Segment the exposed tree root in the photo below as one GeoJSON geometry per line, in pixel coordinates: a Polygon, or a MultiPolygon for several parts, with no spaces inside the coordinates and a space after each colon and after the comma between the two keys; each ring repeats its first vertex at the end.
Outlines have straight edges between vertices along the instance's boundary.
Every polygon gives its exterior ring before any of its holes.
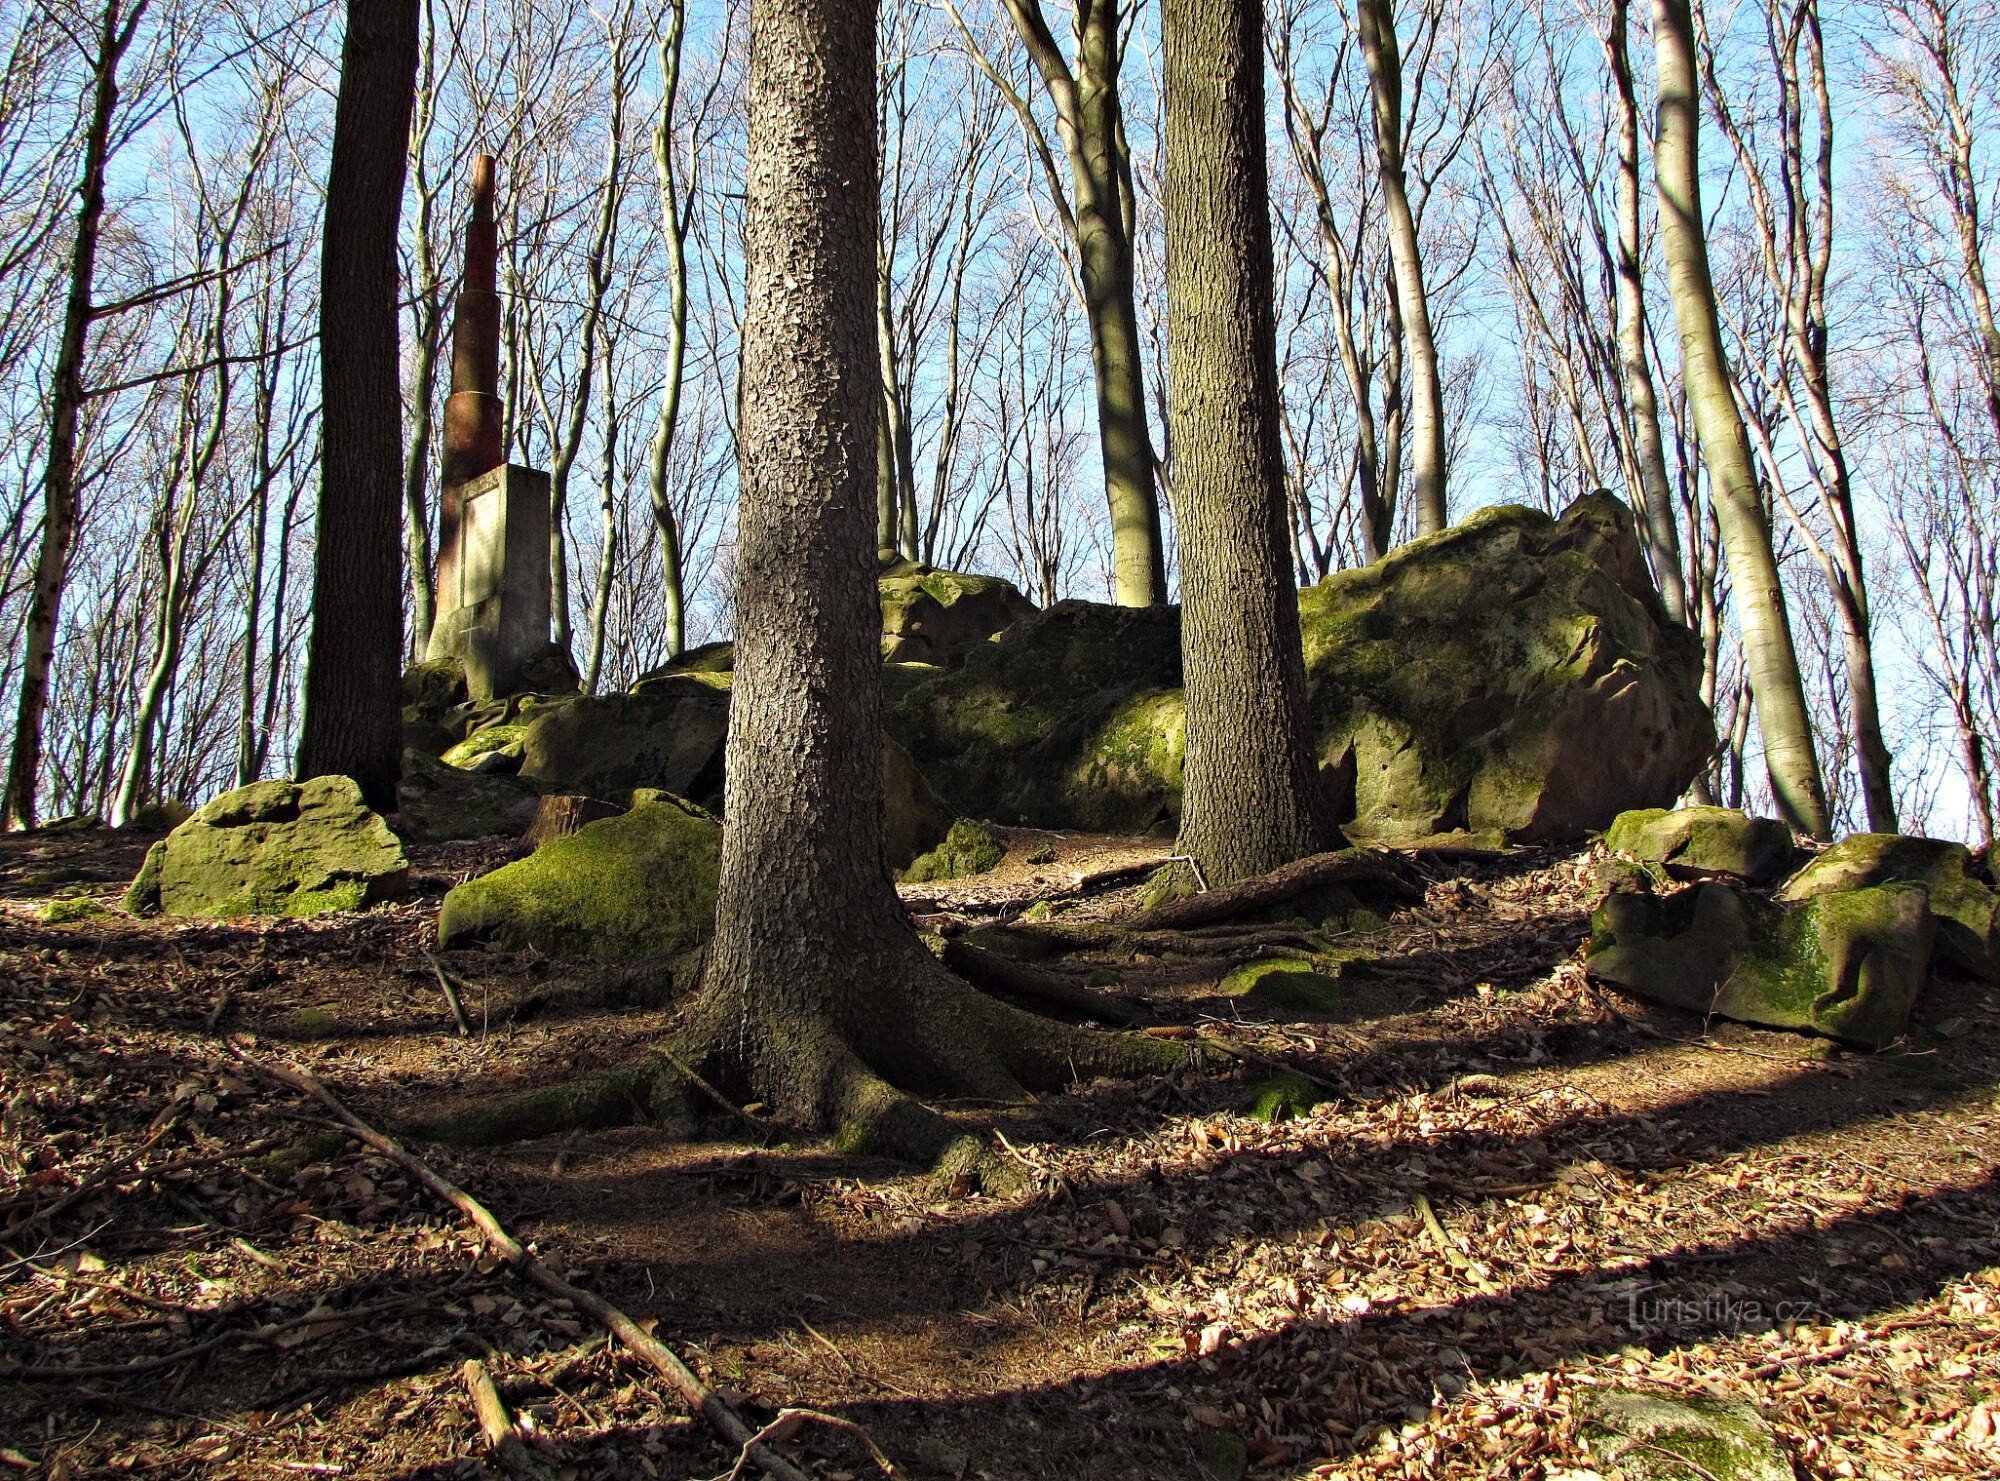
{"type": "Polygon", "coordinates": [[[1131,919],[1130,925],[1151,929],[1183,930],[1229,920],[1277,906],[1309,891],[1330,886],[1368,886],[1409,902],[1422,899],[1421,892],[1411,881],[1405,866],[1394,856],[1374,850],[1348,849],[1314,856],[1288,864],[1269,873],[1186,898],[1167,901],[1131,919]]]}
{"type": "Polygon", "coordinates": [[[997,953],[961,938],[947,939],[942,952],[942,963],[974,985],[1007,998],[1081,1018],[1127,1026],[1137,1023],[1147,1016],[1140,1009],[1079,984],[1060,973],[997,953]]]}

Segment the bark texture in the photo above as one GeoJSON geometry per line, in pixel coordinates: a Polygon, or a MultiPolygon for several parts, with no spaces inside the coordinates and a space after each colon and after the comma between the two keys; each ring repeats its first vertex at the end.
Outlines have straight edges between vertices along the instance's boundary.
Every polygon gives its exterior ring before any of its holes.
{"type": "Polygon", "coordinates": [[[880,389],[874,309],[877,189],[873,94],[860,85],[875,67],[874,0],[756,0],[752,13],[749,156],[744,245],[751,310],[744,327],[735,669],[717,919],[701,990],[678,1050],[703,1075],[805,1122],[838,1128],[843,1143],[929,1160],[957,1142],[957,1128],[903,1091],[1009,1097],[1028,1084],[1059,1084],[1073,1072],[1158,1063],[1158,1046],[1063,1028],[993,1002],[947,972],[922,948],[892,888],[884,847],[874,501],[880,389]]]}
{"type": "Polygon", "coordinates": [[[1692,21],[1688,0],[1654,0],[1658,111],[1655,159],[1669,287],[1680,335],[1683,375],[1730,570],[1769,776],[1780,813],[1793,827],[1818,839],[1829,836],[1829,816],[1766,510],[1760,496],[1748,436],[1736,404],[1720,330],[1704,231],[1698,164],[1699,101],[1692,21]]]}
{"type": "Polygon", "coordinates": [[[1259,0],[1168,0],[1163,13],[1167,174],[1165,203],[1170,400],[1183,583],[1182,645],[1187,721],[1184,803],[1177,850],[1197,861],[1211,886],[1234,882],[1333,846],[1340,835],[1327,819],[1312,758],[1297,600],[1291,581],[1276,372],[1272,264],[1263,122],[1262,6],[1259,0]]]}
{"type": "Polygon", "coordinates": [[[415,0],[349,0],[332,147],[322,254],[320,314],[324,447],[304,721],[298,764],[301,775],[341,774],[354,778],[372,808],[394,810],[401,751],[400,673],[402,646],[399,529],[403,498],[396,244],[418,55],[419,13],[415,0]]]}

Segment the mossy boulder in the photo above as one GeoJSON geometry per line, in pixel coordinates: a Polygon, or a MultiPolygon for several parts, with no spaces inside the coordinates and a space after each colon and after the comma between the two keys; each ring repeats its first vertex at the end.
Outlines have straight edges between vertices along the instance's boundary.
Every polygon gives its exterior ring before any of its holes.
{"type": "Polygon", "coordinates": [[[615,798],[640,787],[652,787],[705,804],[720,800],[729,697],[693,674],[663,677],[644,692],[583,697],[557,707],[535,711],[524,723],[520,775],[543,791],[615,798]]]}
{"type": "Polygon", "coordinates": [[[1594,978],[1644,998],[1689,1010],[1769,1027],[1808,1030],[1872,1050],[1886,1047],[1905,1031],[1913,1004],[1927,978],[1937,929],[1921,885],[1893,884],[1825,892],[1799,903],[1776,903],[1715,882],[1668,896],[1626,891],[1609,895],[1593,914],[1586,968],[1594,978]]]}
{"type": "Polygon", "coordinates": [[[1610,1474],[1632,1481],[1793,1481],[1794,1468],[1770,1424],[1750,1404],[1708,1396],[1619,1387],[1581,1389],[1575,1401],[1580,1433],[1594,1460],[1610,1474]]]}
{"type": "Polygon", "coordinates": [[[39,916],[42,923],[53,925],[72,924],[106,914],[103,906],[89,896],[74,896],[50,900],[42,907],[39,916]]]}
{"type": "MultiPolygon", "coordinates": [[[[1529,842],[1606,827],[1622,810],[1671,804],[1715,747],[1713,720],[1700,698],[1701,653],[1694,637],[1667,617],[1647,577],[1629,512],[1612,496],[1581,499],[1559,519],[1525,508],[1484,509],[1453,530],[1415,541],[1368,568],[1337,573],[1299,595],[1315,752],[1339,820],[1351,835],[1401,843],[1468,830],[1496,841],[1529,842]]],[[[1064,602],[1017,623],[969,655],[959,671],[914,688],[888,709],[888,725],[958,812],[1039,826],[1133,832],[1175,826],[1186,745],[1177,610],[1064,602]]]]}
{"type": "Polygon", "coordinates": [[[1937,918],[1939,953],[1948,961],[1990,981],[2000,981],[2000,895],[1978,874],[1973,854],[1963,845],[1948,841],[1883,834],[1852,834],[1826,849],[1781,888],[1780,900],[1804,901],[1828,892],[1897,882],[1920,885],[1926,890],[1930,912],[1937,918]]]}
{"type": "Polygon", "coordinates": [[[531,855],[452,889],[444,899],[438,925],[440,947],[451,950],[481,944],[510,949],[532,947],[548,956],[619,959],[676,955],[706,940],[713,928],[721,829],[710,814],[674,798],[655,798],[543,845],[531,855]]]}
{"type": "Polygon", "coordinates": [[[518,773],[524,758],[527,725],[520,723],[498,723],[476,730],[443,752],[438,759],[446,766],[479,773],[518,773]]]}
{"type": "Polygon", "coordinates": [[[960,818],[952,823],[942,843],[913,861],[903,875],[904,882],[919,883],[949,880],[986,872],[997,866],[1004,857],[1005,848],[986,824],[974,819],[960,818]]]}
{"type": "Polygon", "coordinates": [[[463,737],[465,724],[464,707],[471,698],[463,661],[450,657],[410,665],[402,674],[401,693],[405,747],[435,757],[463,737]]]}
{"type": "Polygon", "coordinates": [[[400,842],[382,818],[367,808],[357,785],[347,777],[323,776],[300,782],[277,780],[256,783],[213,799],[152,849],[126,897],[127,910],[216,918],[264,915],[302,916],[357,908],[402,893],[409,865],[400,842]]]}
{"type": "Polygon", "coordinates": [[[1220,982],[1218,993],[1270,1009],[1304,1014],[1331,1013],[1340,1006],[1339,984],[1306,959],[1264,958],[1245,962],[1232,969],[1220,982]]]}
{"type": "Polygon", "coordinates": [[[1668,618],[1647,578],[1630,512],[1613,496],[1598,493],[1577,501],[1558,519],[1523,507],[1484,508],[1451,530],[1413,541],[1368,567],[1335,573],[1299,595],[1317,757],[1351,835],[1395,842],[1466,828],[1527,842],[1603,828],[1625,809],[1670,804],[1697,772],[1716,744],[1712,718],[1700,698],[1701,653],[1694,635],[1668,618]]]}
{"type": "Polygon", "coordinates": [[[1167,607],[1137,609],[1066,600],[1020,621],[970,653],[959,670],[914,688],[887,711],[887,726],[954,811],[1006,823],[1124,832],[1171,826],[1178,816],[1184,751],[1178,609],[1167,607]]]}
{"type": "Polygon", "coordinates": [[[1038,609],[1009,581],[995,577],[944,571],[904,561],[884,572],[878,581],[882,617],[881,652],[884,662],[958,666],[977,647],[1038,609]]]}
{"type": "Polygon", "coordinates": [[[413,751],[406,751],[398,787],[399,823],[404,835],[418,842],[431,843],[505,835],[518,836],[533,823],[540,799],[536,789],[516,776],[464,770],[413,751]]]}
{"type": "Polygon", "coordinates": [[[1246,1114],[1261,1121],[1274,1122],[1289,1120],[1330,1099],[1331,1095],[1318,1084],[1299,1072],[1283,1070],[1255,1082],[1250,1086],[1246,1114]]]}
{"type": "Polygon", "coordinates": [[[1740,810],[1711,806],[1693,806],[1675,809],[1638,809],[1620,813],[1606,832],[1607,847],[1643,862],[1660,864],[1680,878],[1728,875],[1759,885],[1772,883],[1788,872],[1795,845],[1789,828],[1781,822],[1752,817],[1740,810]]]}

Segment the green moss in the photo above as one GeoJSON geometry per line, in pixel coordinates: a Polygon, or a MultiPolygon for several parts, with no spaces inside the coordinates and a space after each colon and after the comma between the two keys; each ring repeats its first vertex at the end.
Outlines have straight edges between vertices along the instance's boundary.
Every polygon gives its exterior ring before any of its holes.
{"type": "Polygon", "coordinates": [[[73,897],[64,899],[52,900],[43,906],[39,916],[43,923],[55,925],[68,924],[104,915],[105,909],[94,900],[87,897],[73,897]]]}
{"type": "Polygon", "coordinates": [[[1340,996],[1337,981],[1320,973],[1311,962],[1297,959],[1262,958],[1238,965],[1223,978],[1217,989],[1220,995],[1238,998],[1270,1008],[1307,1013],[1331,1012],[1339,1008],[1340,996]]]}
{"type": "Polygon", "coordinates": [[[122,908],[132,915],[147,915],[157,913],[161,907],[161,875],[166,852],[166,840],[161,840],[150,847],[142,863],[142,867],[127,890],[121,902],[122,908]]]}
{"type": "Polygon", "coordinates": [[[905,882],[919,883],[949,880],[986,872],[997,866],[1005,856],[1005,849],[988,825],[975,819],[960,818],[953,822],[943,842],[934,849],[916,858],[902,876],[905,882]]]}
{"type": "Polygon", "coordinates": [[[1085,985],[1094,988],[1110,988],[1118,985],[1119,978],[1117,973],[1107,968],[1092,969],[1086,976],[1085,985]]]}
{"type": "Polygon", "coordinates": [[[1020,919],[1032,922],[1041,922],[1050,919],[1054,914],[1053,904],[1046,900],[1038,900],[1029,905],[1022,913],[1020,919]]]}
{"type": "Polygon", "coordinates": [[[448,949],[478,943],[514,948],[530,946],[549,955],[618,958],[674,955],[704,941],[713,929],[721,830],[710,815],[692,805],[671,799],[641,802],[625,814],[589,823],[576,833],[550,842],[529,856],[455,888],[447,895],[439,916],[439,944],[448,949]]]}
{"type": "Polygon", "coordinates": [[[1631,1481],[1790,1481],[1794,1469],[1770,1428],[1754,1408],[1743,1403],[1700,1395],[1609,1388],[1585,1390],[1578,1398],[1582,1435],[1594,1458],[1631,1481]]]}
{"type": "Polygon", "coordinates": [[[527,725],[512,723],[492,725],[475,732],[443,753],[440,759],[444,764],[468,770],[486,756],[496,753],[519,758],[524,752],[527,725]]]}
{"type": "Polygon", "coordinates": [[[1329,1099],[1327,1093],[1311,1079],[1294,1071],[1282,1071],[1251,1084],[1246,1114],[1263,1121],[1274,1122],[1288,1120],[1329,1099]]]}
{"type": "Polygon", "coordinates": [[[337,1031],[341,1024],[331,1012],[316,1006],[304,1006],[292,1013],[288,1020],[289,1027],[295,1032],[308,1037],[322,1037],[337,1031]]]}
{"type": "Polygon", "coordinates": [[[1938,921],[1940,951],[1955,964],[1989,980],[2000,980],[2000,894],[1986,883],[1972,854],[1962,845],[1946,841],[1877,834],[1857,834],[1846,837],[1824,851],[1782,888],[1781,899],[1802,900],[1833,891],[1891,883],[1919,884],[1926,890],[1929,908],[1938,921]]]}
{"type": "Polygon", "coordinates": [[[164,841],[156,868],[151,855],[128,896],[128,908],[144,909],[155,880],[160,907],[171,914],[216,918],[256,915],[305,915],[360,906],[401,892],[409,866],[401,844],[382,818],[367,808],[353,780],[327,775],[300,783],[277,781],[255,784],[215,799],[164,841]]]}
{"type": "Polygon", "coordinates": [[[347,1138],[340,1133],[327,1131],[309,1134],[283,1148],[244,1164],[249,1170],[269,1181],[281,1184],[287,1183],[303,1168],[314,1163],[327,1161],[338,1155],[346,1145],[347,1138]]]}

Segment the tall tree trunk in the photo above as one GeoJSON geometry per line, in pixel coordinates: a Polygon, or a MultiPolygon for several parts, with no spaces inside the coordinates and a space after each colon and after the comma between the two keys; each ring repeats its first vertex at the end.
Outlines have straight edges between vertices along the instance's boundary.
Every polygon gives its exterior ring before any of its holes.
{"type": "Polygon", "coordinates": [[[1357,21],[1372,97],[1380,179],[1410,384],[1410,437],[1418,535],[1437,533],[1448,524],[1445,423],[1441,374],[1431,322],[1418,226],[1407,190],[1402,63],[1392,0],[1359,0],[1357,21]]]}
{"type": "Polygon", "coordinates": [[[417,0],[348,0],[327,194],[321,268],[320,335],[324,433],[312,621],[298,767],[300,775],[341,774],[354,778],[372,808],[394,811],[401,758],[400,667],[403,652],[399,523],[403,494],[396,245],[418,54],[417,0]]]}
{"type": "Polygon", "coordinates": [[[48,444],[43,477],[43,527],[24,632],[24,650],[14,740],[4,801],[4,827],[27,829],[36,822],[49,677],[77,515],[76,460],[87,331],[94,315],[95,264],[105,203],[105,175],[111,152],[111,129],[119,98],[118,68],[146,9],[148,0],[136,0],[127,13],[119,0],[103,0],[92,66],[92,89],[62,329],[49,388],[48,444]]]}
{"type": "Polygon", "coordinates": [[[1169,387],[1183,590],[1182,644],[1187,716],[1185,791],[1177,851],[1197,861],[1211,887],[1258,874],[1331,846],[1339,836],[1327,819],[1311,751],[1297,595],[1289,577],[1263,117],[1262,5],[1259,0],[1167,0],[1163,15],[1169,387]]]}
{"type": "Polygon", "coordinates": [[[1655,580],[1670,615],[1692,627],[1694,619],[1683,578],[1674,502],[1667,472],[1659,407],[1648,356],[1648,330],[1641,251],[1638,103],[1629,54],[1629,0],[1613,0],[1607,35],[1607,54],[1613,81],[1618,134],[1616,197],[1618,232],[1616,254],[1618,343],[1645,517],[1644,529],[1655,580]]]}
{"type": "Polygon", "coordinates": [[[651,140],[668,252],[670,307],[668,353],[657,428],[649,451],[648,494],[661,539],[663,624],[668,658],[678,657],[685,647],[685,581],[679,524],[667,481],[684,379],[688,310],[688,280],[686,259],[687,209],[681,202],[673,149],[673,124],[679,86],[687,0],[670,0],[667,29],[659,42],[658,59],[662,82],[661,112],[651,140]]]}
{"type": "MultiPolygon", "coordinates": [[[[1145,413],[1145,385],[1134,293],[1134,196],[1118,86],[1122,55],[1122,15],[1117,0],[1093,0],[1079,11],[1075,70],[1064,60],[1036,0],[1005,0],[1006,7],[1053,102],[1069,166],[1073,202],[1060,206],[1077,249],[1084,304],[1091,337],[1103,475],[1112,527],[1115,599],[1121,605],[1145,607],[1167,599],[1153,451],[1145,413]]],[[[1016,105],[1029,129],[1037,128],[1018,99],[1016,105]]]]}
{"type": "Polygon", "coordinates": [[[736,676],[726,762],[726,814],[714,940],[682,1050],[704,1071],[800,1120],[839,1127],[843,1143],[929,1159],[962,1142],[957,1128],[891,1084],[1001,1096],[1072,1073],[1060,1057],[1077,1052],[1078,1064],[1139,1063],[1149,1048],[1045,1023],[980,996],[925,953],[898,903],[885,860],[872,487],[880,400],[873,304],[877,187],[871,90],[851,84],[875,65],[873,0],[752,0],[748,187],[743,244],[747,274],[736,621],[736,676]]]}
{"type": "Polygon", "coordinates": [[[1735,600],[1772,790],[1784,821],[1815,838],[1826,838],[1831,828],[1767,513],[1759,495],[1748,437],[1735,402],[1719,326],[1704,230],[1698,164],[1699,101],[1689,0],[1654,0],[1658,109],[1655,162],[1670,290],[1680,333],[1682,368],[1734,585],[1735,600]]]}

